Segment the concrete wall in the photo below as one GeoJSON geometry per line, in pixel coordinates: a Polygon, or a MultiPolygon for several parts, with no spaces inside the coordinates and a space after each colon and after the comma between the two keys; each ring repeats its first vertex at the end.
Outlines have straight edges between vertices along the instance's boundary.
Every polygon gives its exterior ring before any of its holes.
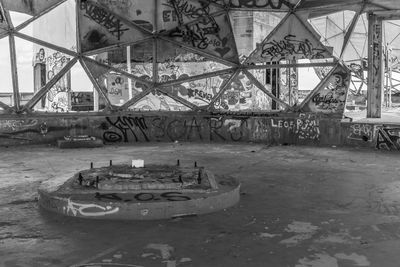
{"type": "Polygon", "coordinates": [[[198,114],[194,112],[183,113],[167,112],[130,113],[132,112],[106,115],[63,115],[62,117],[54,115],[38,115],[1,117],[0,122],[0,146],[8,146],[28,144],[56,144],[57,139],[62,139],[66,136],[89,135],[102,139],[106,144],[130,144],[152,142],[172,142],[176,141],[185,142],[227,142],[232,143],[247,142],[262,143],[268,145],[298,145],[364,147],[373,149],[394,150],[400,150],[400,125],[347,122],[341,122],[341,118],[335,118],[308,113],[273,114],[260,116],[251,115],[222,115],[198,114]]]}
{"type": "Polygon", "coordinates": [[[46,116],[12,117],[0,119],[0,145],[36,144],[53,143],[67,135],[91,135],[102,139],[107,143],[119,144],[123,143],[184,141],[191,142],[256,142],[274,145],[285,144],[308,145],[340,145],[340,119],[321,117],[314,114],[287,114],[283,117],[278,114],[265,115],[261,117],[253,116],[229,116],[189,113],[164,113],[127,113],[113,114],[109,116],[105,115],[76,116],[72,115],[56,116],[46,116]]]}

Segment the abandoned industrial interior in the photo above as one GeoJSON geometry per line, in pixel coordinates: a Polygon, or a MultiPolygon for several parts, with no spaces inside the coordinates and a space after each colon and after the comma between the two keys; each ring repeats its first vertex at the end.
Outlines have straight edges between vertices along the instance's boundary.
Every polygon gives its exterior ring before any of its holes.
{"type": "Polygon", "coordinates": [[[0,0],[0,267],[157,267],[260,266],[283,267],[348,267],[353,266],[400,267],[400,0],[0,0]]]}

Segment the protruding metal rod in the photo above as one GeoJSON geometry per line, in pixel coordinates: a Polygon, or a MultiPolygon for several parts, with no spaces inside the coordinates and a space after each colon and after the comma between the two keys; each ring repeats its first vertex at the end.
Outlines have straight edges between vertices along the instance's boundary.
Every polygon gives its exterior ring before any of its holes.
{"type": "Polygon", "coordinates": [[[91,162],[90,165],[90,169],[93,169],[93,162],[91,162]]]}
{"type": "Polygon", "coordinates": [[[197,162],[195,160],[194,165],[195,169],[197,166],[197,162]]]}
{"type": "Polygon", "coordinates": [[[79,185],[82,185],[83,179],[83,177],[81,173],[79,173],[79,175],[78,179],[79,185]]]}
{"type": "Polygon", "coordinates": [[[180,160],[178,158],[177,162],[177,166],[180,166],[180,160]]]}
{"type": "Polygon", "coordinates": [[[202,179],[201,174],[201,169],[199,169],[198,176],[197,180],[198,184],[201,184],[202,179]]]}
{"type": "Polygon", "coordinates": [[[110,160],[110,166],[112,166],[112,160],[110,160]]]}

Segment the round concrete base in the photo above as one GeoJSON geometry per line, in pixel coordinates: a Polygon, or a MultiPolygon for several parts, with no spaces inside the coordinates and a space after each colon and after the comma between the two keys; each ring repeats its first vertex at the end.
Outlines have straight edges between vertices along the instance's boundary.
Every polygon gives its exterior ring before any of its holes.
{"type": "Polygon", "coordinates": [[[77,179],[75,177],[68,179],[62,184],[55,186],[44,185],[39,188],[39,205],[44,209],[69,216],[96,219],[125,220],[154,220],[209,213],[228,208],[236,204],[240,198],[240,184],[231,178],[219,178],[207,172],[208,176],[213,178],[215,186],[207,190],[195,190],[191,189],[173,190],[103,190],[96,188],[91,188],[83,190],[71,189],[71,183],[77,179]],[[64,190],[67,186],[68,190],[64,190]]]}

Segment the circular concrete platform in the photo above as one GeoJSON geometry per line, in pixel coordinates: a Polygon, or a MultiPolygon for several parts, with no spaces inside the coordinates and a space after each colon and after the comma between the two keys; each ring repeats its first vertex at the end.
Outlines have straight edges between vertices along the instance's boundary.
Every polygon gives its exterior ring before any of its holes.
{"type": "Polygon", "coordinates": [[[88,169],[75,174],[61,182],[51,182],[43,183],[39,189],[39,205],[44,209],[69,216],[96,219],[125,220],[152,220],[204,214],[228,208],[236,204],[240,198],[240,184],[231,177],[217,177],[203,167],[190,168],[177,166],[163,165],[151,165],[140,168],[133,168],[127,165],[116,165],[105,167],[88,169]]]}

